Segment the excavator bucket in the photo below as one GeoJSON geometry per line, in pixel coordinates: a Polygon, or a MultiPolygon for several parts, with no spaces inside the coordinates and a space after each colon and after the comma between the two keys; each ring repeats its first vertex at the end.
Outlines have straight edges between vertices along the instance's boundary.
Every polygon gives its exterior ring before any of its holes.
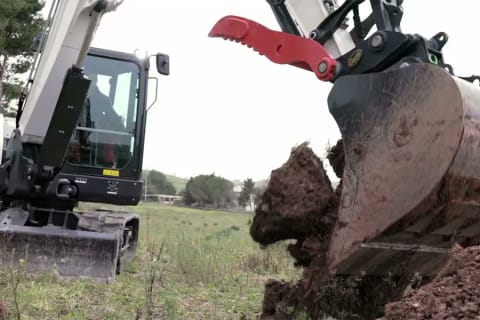
{"type": "Polygon", "coordinates": [[[86,278],[102,282],[109,282],[113,281],[121,266],[133,258],[138,235],[138,217],[132,214],[123,214],[99,211],[78,215],[71,213],[62,226],[56,225],[55,221],[44,227],[35,227],[16,224],[11,219],[21,215],[20,212],[10,212],[6,210],[0,218],[0,245],[0,259],[3,266],[9,265],[15,268],[21,267],[27,273],[39,273],[53,271],[63,278],[86,278]]]}
{"type": "Polygon", "coordinates": [[[341,77],[335,83],[328,99],[329,109],[338,124],[343,140],[345,155],[345,166],[342,182],[342,191],[338,219],[331,236],[327,261],[330,271],[339,274],[382,274],[400,268],[425,275],[434,275],[442,265],[454,243],[471,245],[480,241],[480,89],[468,82],[454,77],[436,65],[415,63],[404,67],[382,72],[341,77]]]}
{"type": "Polygon", "coordinates": [[[347,61],[338,64],[320,44],[310,39],[271,30],[252,20],[235,16],[226,16],[215,24],[208,35],[236,41],[251,47],[275,63],[288,64],[314,72],[320,80],[334,82],[328,101],[329,109],[340,129],[345,153],[345,167],[343,172],[341,196],[337,221],[328,241],[327,267],[332,274],[365,274],[376,275],[395,272],[416,272],[432,277],[444,264],[453,245],[474,245],[480,243],[480,89],[471,83],[453,76],[438,64],[422,63],[418,59],[411,63],[404,62],[383,71],[347,72],[363,60],[366,65],[374,60],[375,54],[362,58],[362,51],[355,50],[347,61]]]}

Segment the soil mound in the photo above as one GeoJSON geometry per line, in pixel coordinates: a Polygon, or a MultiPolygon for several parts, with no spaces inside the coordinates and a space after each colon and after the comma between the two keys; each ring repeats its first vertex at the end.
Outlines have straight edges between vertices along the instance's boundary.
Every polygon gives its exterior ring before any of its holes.
{"type": "Polygon", "coordinates": [[[388,304],[385,309],[385,319],[391,320],[438,319],[480,319],[480,305],[479,301],[480,293],[480,246],[470,247],[465,249],[457,245],[453,250],[449,261],[445,267],[434,280],[418,289],[408,294],[400,301],[388,304]]]}
{"type": "MultiPolygon", "coordinates": [[[[328,315],[338,319],[390,320],[411,319],[480,319],[480,246],[465,249],[457,245],[454,249],[448,262],[435,279],[426,279],[409,274],[396,273],[396,276],[349,276],[329,275],[326,269],[326,257],[332,230],[337,220],[340,195],[342,182],[334,191],[322,163],[306,143],[293,149],[287,162],[279,168],[273,171],[267,188],[256,210],[250,233],[254,240],[264,246],[283,240],[297,240],[287,247],[297,266],[303,266],[302,278],[294,282],[287,282],[271,279],[266,283],[264,297],[262,319],[281,320],[300,318],[321,319],[328,315]]],[[[343,145],[341,140],[329,150],[327,157],[337,176],[341,178],[345,162],[343,145]]],[[[441,190],[434,193],[422,210],[427,211],[443,203],[441,190]]]]}
{"type": "MultiPolygon", "coordinates": [[[[281,320],[294,318],[294,314],[305,314],[312,319],[322,319],[326,314],[344,319],[373,319],[380,315],[385,303],[400,294],[403,287],[399,286],[397,279],[363,277],[359,279],[348,277],[329,277],[326,271],[326,257],[330,236],[337,218],[341,184],[334,191],[321,159],[317,157],[308,144],[305,143],[293,149],[287,162],[272,172],[268,186],[257,207],[250,231],[252,238],[263,246],[282,240],[295,239],[296,243],[289,245],[288,251],[295,260],[295,265],[304,267],[302,279],[294,283],[290,283],[271,279],[266,283],[264,298],[262,319],[272,319],[281,320]]],[[[344,165],[343,143],[339,141],[329,152],[327,156],[337,176],[341,176],[344,165]]]]}

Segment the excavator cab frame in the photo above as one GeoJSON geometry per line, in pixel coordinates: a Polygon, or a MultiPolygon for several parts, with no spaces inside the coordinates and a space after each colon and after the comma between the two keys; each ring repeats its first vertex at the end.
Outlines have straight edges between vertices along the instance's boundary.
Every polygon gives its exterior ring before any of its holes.
{"type": "Polygon", "coordinates": [[[74,136],[79,137],[71,141],[67,156],[58,178],[76,181],[79,191],[78,201],[103,202],[121,205],[136,205],[141,197],[143,182],[141,178],[145,135],[147,98],[149,71],[149,61],[145,59],[140,59],[134,55],[96,48],[92,48],[86,60],[85,73],[100,77],[100,85],[104,95],[108,97],[112,104],[112,115],[102,114],[111,110],[103,110],[93,111],[97,107],[93,104],[87,106],[92,110],[84,110],[84,118],[88,117],[94,123],[94,115],[119,118],[123,123],[121,130],[116,130],[108,120],[98,119],[99,125],[91,124],[77,124],[74,136]],[[104,158],[106,153],[98,154],[102,149],[111,146],[116,161],[105,165],[104,158]],[[81,149],[82,154],[74,155],[75,148],[81,149]],[[120,112],[125,119],[120,119],[120,112]]]}

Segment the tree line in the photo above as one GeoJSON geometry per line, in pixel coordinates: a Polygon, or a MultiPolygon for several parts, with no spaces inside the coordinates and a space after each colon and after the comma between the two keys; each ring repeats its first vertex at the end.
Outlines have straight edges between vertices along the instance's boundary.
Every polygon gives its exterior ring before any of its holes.
{"type": "Polygon", "coordinates": [[[185,204],[198,207],[207,208],[223,208],[223,209],[240,206],[241,207],[246,207],[251,205],[252,211],[257,202],[258,202],[263,191],[263,187],[256,187],[254,181],[250,178],[243,181],[240,192],[238,193],[234,192],[234,183],[224,178],[212,174],[208,175],[200,175],[190,178],[187,183],[183,195],[185,204]]]}
{"type": "Polygon", "coordinates": [[[213,174],[203,174],[192,177],[186,182],[185,187],[181,190],[177,190],[170,180],[169,181],[166,175],[161,172],[154,170],[144,172],[144,193],[151,195],[161,194],[166,195],[182,195],[184,204],[191,206],[205,208],[229,208],[238,206],[242,207],[253,206],[260,198],[263,188],[260,186],[255,186],[255,182],[250,178],[243,181],[240,192],[234,192],[234,183],[220,176],[213,174]]]}

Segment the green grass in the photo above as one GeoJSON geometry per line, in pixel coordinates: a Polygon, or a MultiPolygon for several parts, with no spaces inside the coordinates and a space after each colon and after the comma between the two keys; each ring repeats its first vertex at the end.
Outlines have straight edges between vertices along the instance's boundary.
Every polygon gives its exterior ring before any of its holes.
{"type": "Polygon", "coordinates": [[[145,204],[134,208],[141,216],[140,244],[137,257],[112,284],[100,284],[85,280],[62,280],[51,274],[28,277],[20,272],[19,277],[5,269],[0,272],[0,320],[2,315],[2,309],[7,310],[8,319],[17,319],[13,292],[14,284],[18,283],[16,296],[22,319],[179,319],[256,319],[260,312],[265,280],[271,277],[288,280],[299,277],[300,270],[294,268],[283,244],[279,244],[262,251],[251,239],[248,233],[251,215],[198,210],[145,204]]]}

